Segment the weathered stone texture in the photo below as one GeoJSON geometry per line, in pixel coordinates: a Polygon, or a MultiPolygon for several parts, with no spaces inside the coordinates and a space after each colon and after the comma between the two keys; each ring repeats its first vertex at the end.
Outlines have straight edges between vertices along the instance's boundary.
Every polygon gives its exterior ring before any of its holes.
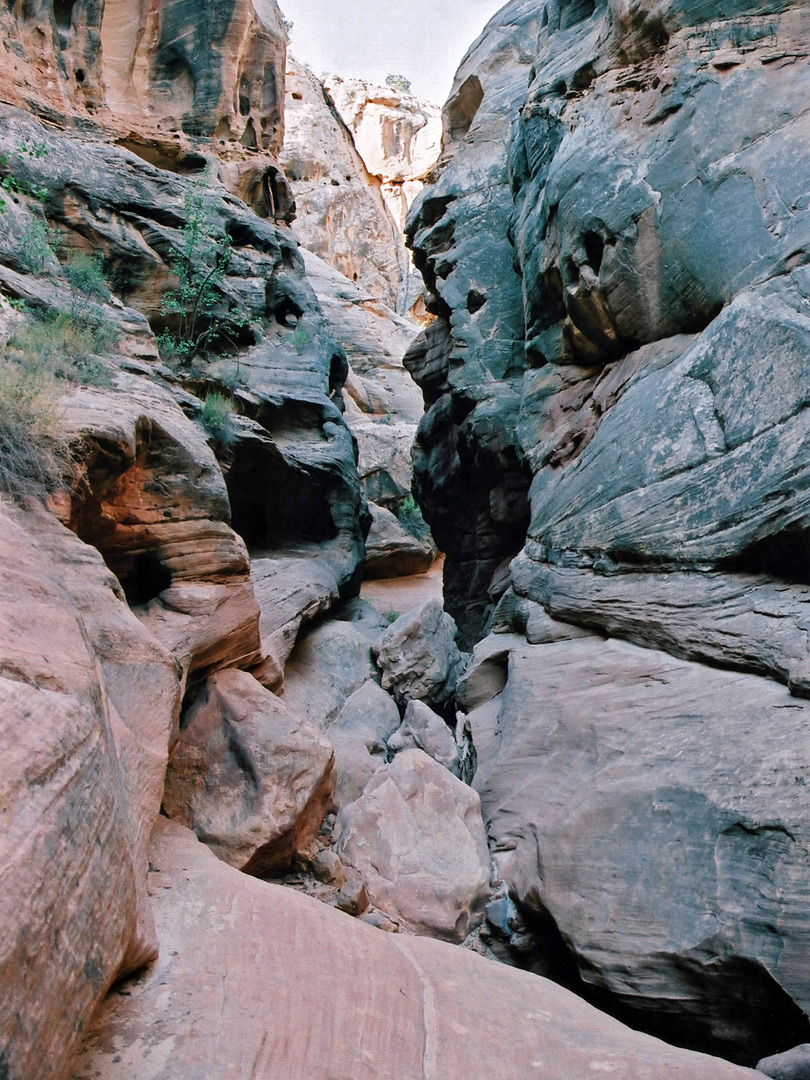
{"type": "Polygon", "coordinates": [[[480,665],[502,679],[474,679],[476,656],[467,683],[468,719],[479,762],[475,779],[498,868],[520,908],[540,920],[550,918],[575,959],[584,988],[602,1002],[607,994],[624,1016],[675,1041],[713,1048],[742,1061],[796,1042],[810,1032],[807,951],[808,822],[805,796],[807,707],[771,680],[713,669],[596,635],[531,647],[516,636],[496,636],[481,646],[480,665]]]}
{"type": "Polygon", "coordinates": [[[0,798],[3,913],[0,923],[0,1063],[8,1077],[63,1078],[81,1030],[113,981],[155,958],[157,942],[145,887],[146,853],[150,832],[158,813],[168,747],[178,707],[175,663],[129,612],[115,580],[97,555],[43,511],[24,514],[5,505],[0,513],[1,593],[0,725],[5,749],[0,798]]]}

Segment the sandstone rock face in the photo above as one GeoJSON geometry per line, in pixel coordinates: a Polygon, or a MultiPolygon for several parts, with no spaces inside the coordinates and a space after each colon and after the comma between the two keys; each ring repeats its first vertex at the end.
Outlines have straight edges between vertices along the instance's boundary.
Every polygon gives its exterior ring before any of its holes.
{"type": "Polygon", "coordinates": [[[287,73],[286,128],[284,147],[280,159],[295,196],[297,214],[296,231],[305,247],[392,308],[406,310],[399,301],[399,282],[406,279],[408,261],[401,235],[383,200],[379,183],[368,173],[348,131],[319,81],[309,70],[290,62],[287,73]]]}
{"type": "Polygon", "coordinates": [[[543,8],[533,0],[520,0],[495,17],[463,61],[444,112],[445,150],[457,149],[454,159],[440,161],[438,177],[415,202],[407,227],[409,242],[429,293],[428,307],[439,319],[412,348],[404,362],[424,392],[426,409],[413,454],[417,496],[439,547],[445,553],[445,603],[459,626],[463,646],[471,648],[487,616],[489,583],[500,561],[520,550],[529,512],[524,498],[529,483],[517,459],[513,427],[522,389],[524,320],[520,280],[513,267],[514,251],[507,237],[512,207],[507,170],[507,126],[523,102],[543,8]]]}
{"type": "Polygon", "coordinates": [[[332,809],[334,756],[331,744],[312,725],[289,712],[283,703],[244,671],[226,670],[209,677],[183,716],[179,743],[172,754],[166,779],[163,805],[169,817],[192,829],[220,858],[239,869],[258,876],[274,874],[286,868],[293,854],[316,836],[325,815],[332,809]]]}
{"type": "Polygon", "coordinates": [[[372,903],[415,932],[461,942],[482,918],[489,887],[489,858],[478,796],[419,749],[404,750],[369,781],[361,798],[341,810],[336,826],[337,850],[345,864],[357,871],[366,885],[372,903]]]}
{"type": "Polygon", "coordinates": [[[741,1080],[762,1075],[715,1059],[676,1049],[625,1028],[552,983],[487,961],[444,943],[381,933],[292,891],[249,878],[219,862],[187,832],[170,823],[160,828],[152,853],[151,893],[163,949],[158,964],[127,986],[127,995],[112,994],[97,1016],[73,1069],[75,1080],[167,1080],[168,1076],[197,1080],[210,1076],[283,1076],[292,1080],[322,1080],[346,1073],[356,1080],[415,1080],[427,1076],[451,1080],[487,1075],[516,1080],[535,1075],[541,1080],[582,1080],[607,1071],[641,1080],[741,1080]],[[324,1023],[323,1003],[328,1002],[330,1023],[324,1023]],[[210,973],[221,973],[215,990],[210,973]]]}
{"type": "MultiPolygon", "coordinates": [[[[595,636],[531,647],[516,636],[502,640],[500,663],[508,675],[488,701],[480,691],[468,717],[479,762],[475,780],[499,871],[522,910],[552,921],[574,956],[584,987],[602,1001],[606,993],[624,1015],[681,1043],[720,1047],[726,1055],[750,1062],[767,1050],[795,1043],[810,1031],[805,957],[810,930],[805,919],[808,823],[804,795],[806,706],[772,681],[710,668],[595,636]]],[[[489,651],[492,663],[498,660],[496,635],[489,651]]]]}
{"type": "Polygon", "coordinates": [[[374,643],[373,653],[382,676],[382,686],[393,694],[396,700],[402,705],[412,700],[420,700],[438,708],[445,706],[452,698],[458,679],[465,667],[466,656],[460,652],[456,643],[456,627],[451,617],[444,612],[439,601],[431,600],[420,607],[401,616],[374,643]]]}
{"type": "Polygon", "coordinates": [[[11,3],[0,15],[0,99],[33,111],[45,119],[108,132],[151,163],[180,172],[191,172],[212,155],[211,138],[222,147],[230,186],[266,217],[291,214],[291,201],[275,157],[282,144],[286,40],[276,0],[226,0],[203,22],[183,0],[151,4],[143,0],[106,0],[80,4],[67,0],[44,0],[25,9],[11,3]]]}
{"type": "Polygon", "coordinates": [[[771,681],[728,671],[761,672],[806,695],[806,494],[808,219],[803,197],[806,147],[801,137],[809,31],[805,5],[789,2],[712,7],[689,3],[530,4],[515,0],[496,17],[464,62],[445,113],[446,164],[415,206],[408,228],[440,319],[412,349],[408,363],[421,383],[429,411],[420,426],[415,467],[420,500],[446,558],[448,608],[483,615],[497,602],[493,625],[504,633],[461,689],[480,765],[475,780],[504,873],[521,906],[545,932],[549,955],[572,955],[586,990],[648,1029],[749,1060],[806,1039],[808,999],[797,956],[807,947],[796,905],[804,904],[801,705],[771,681]],[[517,485],[501,500],[506,466],[487,472],[494,449],[530,475],[528,536],[512,533],[511,589],[474,553],[486,525],[487,553],[508,554],[508,545],[478,508],[521,507],[517,485]],[[498,307],[519,302],[524,325],[501,323],[494,334],[500,348],[518,340],[519,363],[499,372],[466,328],[491,312],[494,292],[498,307]],[[491,234],[468,206],[486,162],[509,177],[487,205],[491,234]],[[518,275],[488,268],[465,228],[513,249],[518,275]],[[649,647],[644,651],[548,628],[547,614],[649,647]],[[485,82],[487,70],[513,65],[522,48],[525,66],[496,88],[485,82]]]}
{"type": "Polygon", "coordinates": [[[43,512],[24,514],[4,504],[0,513],[0,546],[3,552],[0,615],[0,722],[5,750],[0,790],[3,914],[0,920],[0,1066],[7,1076],[63,1077],[81,1030],[113,981],[155,958],[157,941],[144,885],[147,841],[157,814],[169,740],[177,708],[177,675],[173,662],[128,611],[116,582],[97,555],[43,512]]]}
{"type": "MultiPolygon", "coordinates": [[[[369,174],[378,181],[384,202],[401,234],[404,230],[408,211],[423,187],[424,179],[436,163],[440,153],[442,127],[440,110],[435,106],[389,86],[376,86],[357,79],[346,79],[333,75],[326,79],[324,86],[340,116],[351,133],[356,148],[369,174]]],[[[399,292],[399,310],[408,311],[423,310],[422,286],[412,264],[408,260],[399,292]]]]}

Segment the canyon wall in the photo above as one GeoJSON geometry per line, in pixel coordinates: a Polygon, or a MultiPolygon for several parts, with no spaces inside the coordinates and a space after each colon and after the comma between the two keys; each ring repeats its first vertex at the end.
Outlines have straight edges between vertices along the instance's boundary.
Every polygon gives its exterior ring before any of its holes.
{"type": "Polygon", "coordinates": [[[472,641],[489,627],[497,631],[478,646],[462,704],[477,749],[479,790],[495,856],[512,895],[546,942],[535,962],[645,1029],[736,1056],[807,1038],[810,1001],[800,957],[806,954],[807,819],[803,808],[808,610],[807,497],[808,228],[806,115],[810,21],[802,3],[511,2],[497,15],[463,62],[444,113],[445,155],[437,180],[416,202],[407,227],[438,320],[412,348],[407,362],[426,398],[414,457],[420,496],[446,558],[446,601],[472,641]]]}

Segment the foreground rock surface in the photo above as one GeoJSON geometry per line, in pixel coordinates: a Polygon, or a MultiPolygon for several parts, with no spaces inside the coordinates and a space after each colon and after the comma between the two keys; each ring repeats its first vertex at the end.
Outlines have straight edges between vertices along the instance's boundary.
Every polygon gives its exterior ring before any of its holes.
{"type": "Polygon", "coordinates": [[[594,636],[533,646],[516,637],[496,635],[481,646],[484,670],[464,688],[475,706],[468,715],[479,763],[475,779],[498,869],[522,911],[552,923],[573,957],[583,986],[599,1000],[611,999],[633,1022],[690,1046],[719,1047],[728,1056],[748,1061],[806,1039],[810,1031],[808,883],[810,879],[810,819],[804,794],[809,778],[806,749],[810,707],[770,680],[703,667],[655,651],[594,636]],[[487,665],[493,675],[501,668],[501,683],[485,678],[487,665]]]}
{"type": "Polygon", "coordinates": [[[152,853],[151,890],[161,944],[161,958],[148,972],[111,994],[85,1038],[84,1049],[74,1065],[73,1080],[197,1080],[254,1077],[258,1080],[324,1080],[351,1075],[352,1080],[464,1080],[474,1076],[496,1076],[500,1079],[587,1080],[602,1073],[642,1080],[731,1080],[760,1075],[722,1061],[675,1049],[623,1027],[550,982],[487,961],[442,943],[382,933],[288,890],[251,879],[220,863],[184,829],[170,824],[157,831],[152,853]]]}

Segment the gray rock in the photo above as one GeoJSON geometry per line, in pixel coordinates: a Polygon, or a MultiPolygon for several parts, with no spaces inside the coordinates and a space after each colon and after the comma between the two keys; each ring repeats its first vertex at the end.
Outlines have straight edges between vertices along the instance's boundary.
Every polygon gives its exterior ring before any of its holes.
{"type": "Polygon", "coordinates": [[[345,865],[353,868],[365,883],[372,904],[416,933],[461,942],[481,919],[489,885],[489,857],[477,794],[420,750],[405,750],[370,781],[360,799],[340,811],[335,829],[336,849],[345,865]]]}
{"type": "Polygon", "coordinates": [[[465,667],[466,656],[460,652],[456,643],[456,626],[451,617],[444,612],[439,601],[431,600],[420,607],[401,616],[381,635],[373,647],[373,654],[381,674],[383,688],[390,691],[399,704],[418,699],[436,708],[444,707],[452,698],[458,679],[465,667]]]}
{"type": "Polygon", "coordinates": [[[462,62],[444,111],[443,155],[435,183],[416,201],[407,224],[407,234],[429,294],[428,308],[439,317],[407,353],[405,363],[423,390],[427,412],[421,423],[414,449],[415,489],[439,548],[448,554],[445,570],[445,604],[459,626],[463,646],[468,649],[479,635],[491,605],[486,595],[490,581],[504,557],[514,555],[522,542],[528,515],[525,498],[528,481],[515,452],[514,421],[519,405],[524,364],[523,349],[524,323],[521,287],[508,234],[512,206],[507,171],[506,133],[524,98],[543,10],[536,0],[519,0],[497,14],[462,62]]]}
{"type": "Polygon", "coordinates": [[[810,707],[770,680],[714,669],[597,636],[536,646],[496,636],[492,640],[509,669],[501,691],[467,715],[479,761],[475,779],[499,873],[521,910],[552,921],[574,957],[584,984],[640,1025],[692,1046],[709,1046],[747,1060],[809,1033],[810,982],[804,960],[810,943],[808,904],[810,822],[804,790],[810,778],[804,748],[810,707]]]}
{"type": "Polygon", "coordinates": [[[808,1080],[810,1076],[810,1044],[805,1043],[782,1053],[773,1055],[762,1059],[757,1063],[756,1069],[774,1080],[808,1080]]]}

